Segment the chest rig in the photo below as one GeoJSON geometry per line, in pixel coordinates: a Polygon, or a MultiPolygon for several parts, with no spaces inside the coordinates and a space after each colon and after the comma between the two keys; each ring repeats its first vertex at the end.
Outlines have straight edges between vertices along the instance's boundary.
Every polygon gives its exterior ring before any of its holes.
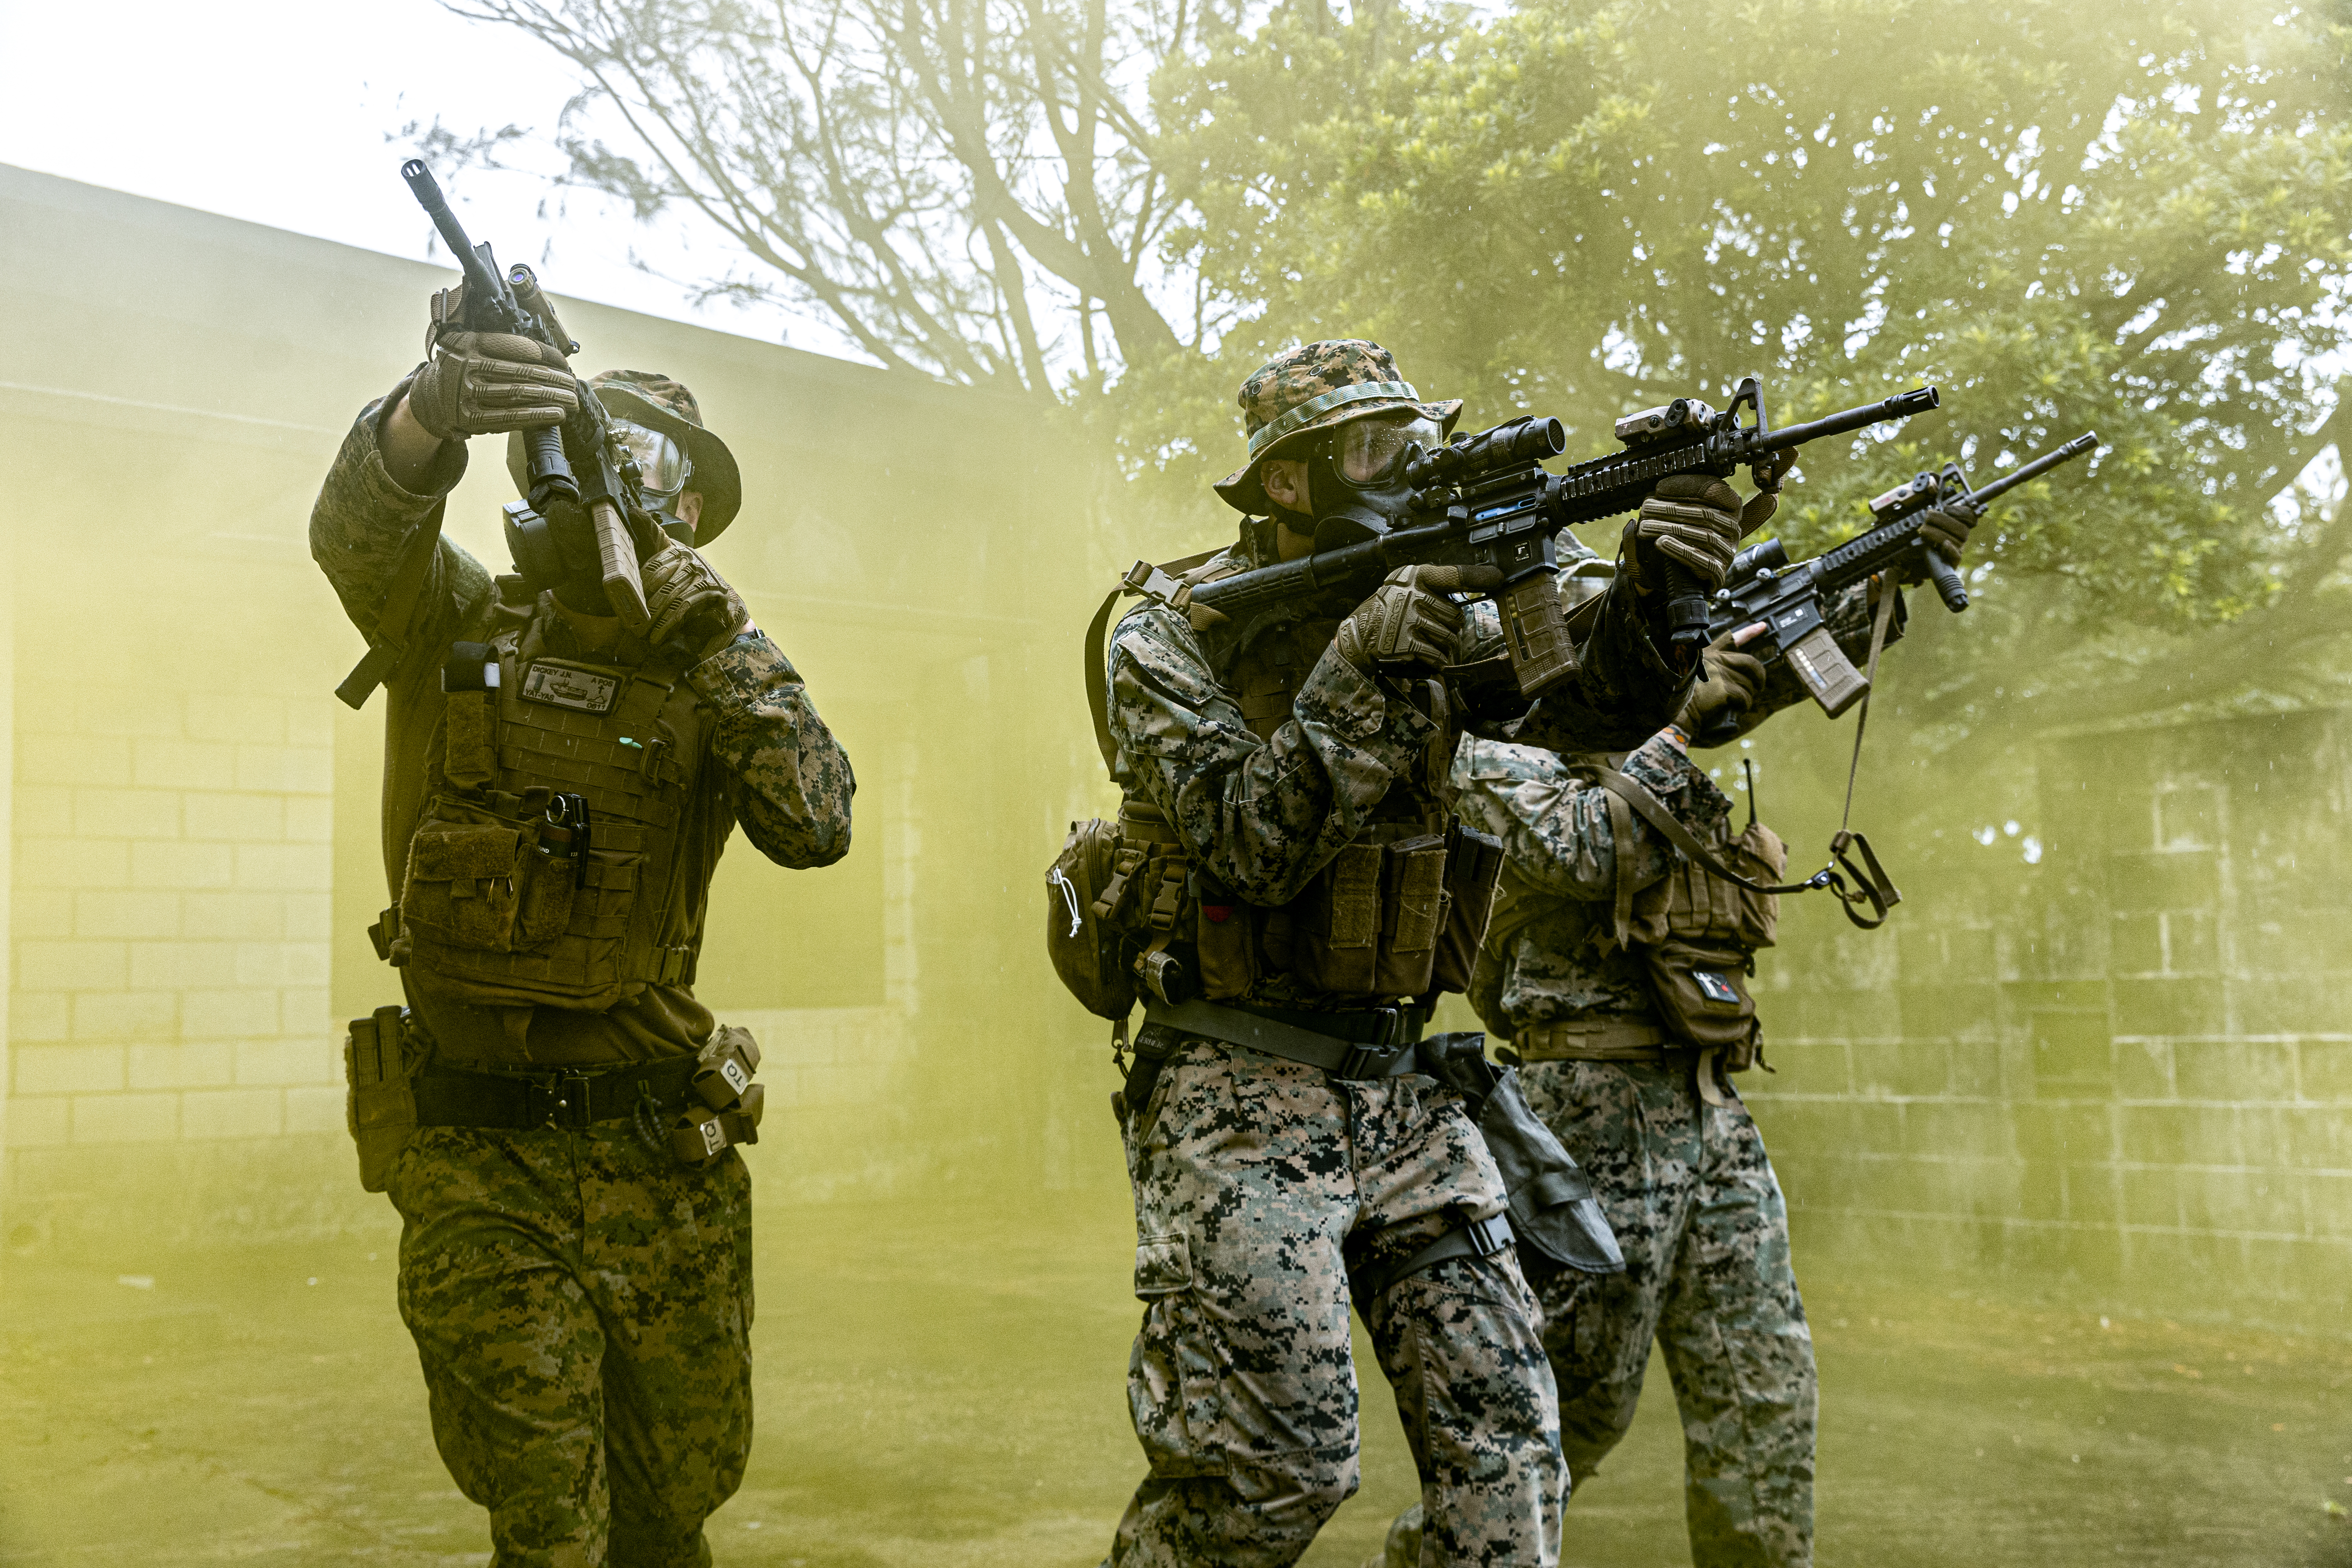
{"type": "Polygon", "coordinates": [[[378,945],[392,963],[423,966],[462,999],[491,1005],[541,1005],[600,1013],[653,985],[692,983],[709,880],[731,821],[708,810],[697,787],[707,763],[708,717],[684,677],[688,655],[625,643],[608,653],[571,656],[550,594],[530,605],[501,608],[502,625],[486,644],[457,643],[443,674],[447,710],[426,754],[428,795],[411,842],[399,904],[386,914],[378,945]]]}
{"type": "MultiPolygon", "coordinates": [[[[1373,822],[1286,904],[1270,909],[1247,904],[1192,858],[1181,837],[1151,801],[1129,792],[1115,823],[1076,823],[1048,878],[1049,950],[1072,993],[1098,1016],[1124,1019],[1139,985],[1163,1002],[1247,1000],[1359,1006],[1465,987],[1500,859],[1499,846],[1453,823],[1439,789],[1454,738],[1443,684],[1432,681],[1415,696],[1439,728],[1413,776],[1398,779],[1375,810],[1373,822]]],[[[1274,609],[1242,626],[1190,616],[1221,684],[1236,700],[1248,729],[1264,741],[1292,717],[1295,697],[1336,633],[1337,615],[1274,609]]],[[[1185,614],[1190,584],[1240,567],[1229,559],[1129,577],[1129,586],[1185,614]]],[[[1100,736],[1108,761],[1115,761],[1106,726],[1100,736]]]]}

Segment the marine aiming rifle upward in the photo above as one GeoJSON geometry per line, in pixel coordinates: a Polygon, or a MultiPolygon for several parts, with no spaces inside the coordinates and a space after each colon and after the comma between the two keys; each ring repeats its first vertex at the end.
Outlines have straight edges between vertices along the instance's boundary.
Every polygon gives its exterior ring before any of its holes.
{"type": "MultiPolygon", "coordinates": [[[[649,622],[639,566],[642,557],[661,548],[663,537],[644,512],[638,466],[614,436],[608,413],[584,382],[577,384],[579,407],[562,425],[524,432],[530,482],[528,516],[509,512],[519,531],[518,548],[525,553],[554,552],[559,547],[543,519],[565,521],[572,508],[585,512],[608,602],[628,630],[642,631],[649,622]]],[[[529,337],[569,357],[581,348],[562,329],[530,268],[518,263],[502,278],[488,244],[472,245],[424,162],[413,159],[402,164],[401,174],[465,272],[463,325],[473,330],[529,337]]]]}
{"type": "MultiPolygon", "coordinates": [[[[1956,614],[1968,607],[1968,594],[1958,573],[1918,534],[1916,519],[1932,506],[1958,513],[1972,523],[2003,493],[2095,449],[2098,437],[2090,431],[2023,465],[1980,489],[1971,489],[1958,463],[1948,463],[1939,473],[1925,471],[1867,503],[1876,527],[1819,556],[1790,566],[1780,539],[1768,540],[1739,552],[1712,605],[1707,630],[1710,638],[1758,623],[1765,629],[1745,648],[1766,661],[1784,658],[1825,713],[1836,718],[1868,691],[1868,682],[1840,649],[1822,620],[1822,602],[1853,584],[1903,564],[1923,565],[1948,609],[1956,614]]],[[[1739,713],[1727,710],[1696,738],[1701,745],[1717,744],[1738,734],[1739,713]]]]}
{"type": "MultiPolygon", "coordinates": [[[[1935,409],[1940,395],[1931,385],[1786,428],[1769,426],[1760,381],[1746,376],[1723,411],[1687,397],[1618,422],[1614,433],[1628,449],[1550,473],[1540,463],[1565,451],[1565,430],[1558,419],[1529,416],[1461,439],[1412,460],[1405,473],[1414,490],[1407,523],[1373,539],[1193,585],[1188,602],[1235,618],[1293,597],[1339,588],[1366,592],[1396,567],[1421,563],[1494,566],[1506,580],[1495,594],[1520,694],[1533,700],[1574,670],[1575,658],[1556,586],[1555,537],[1559,528],[1635,510],[1662,479],[1686,474],[1726,476],[1746,465],[1760,488],[1776,489],[1787,453],[1805,444],[1935,409]],[[1741,406],[1753,410],[1753,423],[1739,424],[1741,406]]],[[[1708,637],[1706,595],[1681,568],[1670,563],[1666,582],[1669,635],[1693,657],[1708,637]]],[[[1129,584],[1145,590],[1145,580],[1131,573],[1129,584]]]]}

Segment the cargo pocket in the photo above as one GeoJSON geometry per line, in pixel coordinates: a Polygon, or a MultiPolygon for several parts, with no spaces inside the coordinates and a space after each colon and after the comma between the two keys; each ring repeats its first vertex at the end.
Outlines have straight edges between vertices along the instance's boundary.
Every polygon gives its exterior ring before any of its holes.
{"type": "Polygon", "coordinates": [[[1180,1234],[1144,1237],[1137,1248],[1134,1289],[1147,1310],[1131,1354],[1129,1385],[1131,1417],[1153,1474],[1165,1479],[1220,1475],[1226,1469],[1223,1452],[1209,1436],[1217,1428],[1219,1410],[1214,1362],[1193,1279],[1186,1237],[1180,1234]]]}

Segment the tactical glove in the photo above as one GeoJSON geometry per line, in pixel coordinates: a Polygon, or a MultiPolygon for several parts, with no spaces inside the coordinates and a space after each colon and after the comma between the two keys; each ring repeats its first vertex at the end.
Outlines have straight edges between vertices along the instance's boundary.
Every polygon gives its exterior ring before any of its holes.
{"type": "Polygon", "coordinates": [[[640,574],[650,619],[647,639],[656,646],[683,631],[700,656],[707,658],[733,640],[751,624],[747,606],[734,590],[697,551],[672,542],[641,563],[640,574]]]}
{"type": "Polygon", "coordinates": [[[1339,625],[1333,642],[1341,658],[1365,673],[1434,669],[1456,662],[1465,624],[1464,609],[1446,595],[1458,590],[1486,591],[1501,586],[1501,574],[1494,568],[1479,566],[1421,565],[1398,568],[1339,625]]]}
{"type": "Polygon", "coordinates": [[[1722,585],[1742,534],[1769,518],[1778,500],[1769,492],[1761,493],[1744,507],[1737,494],[1726,480],[1706,475],[1676,475],[1662,480],[1623,531],[1624,561],[1638,588],[1647,593],[1664,585],[1663,562],[1669,559],[1685,567],[1707,593],[1722,585]]]}
{"type": "Polygon", "coordinates": [[[562,356],[552,348],[522,336],[448,330],[438,334],[432,356],[411,384],[407,401],[413,416],[427,433],[444,440],[558,424],[579,407],[577,384],[562,356]]]}
{"type": "Polygon", "coordinates": [[[1750,710],[1766,686],[1767,672],[1760,659],[1733,647],[1733,633],[1728,631],[1710,643],[1703,652],[1703,671],[1675,721],[1685,731],[1696,735],[1726,708],[1743,715],[1750,710]]]}
{"type": "MultiPolygon", "coordinates": [[[[1925,539],[1927,545],[1955,567],[1958,567],[1976,519],[1956,510],[1934,506],[1915,515],[1916,531],[1925,539]]],[[[1897,583],[1906,585],[1924,582],[1926,575],[1923,565],[1907,563],[1896,570],[1897,583]]]]}

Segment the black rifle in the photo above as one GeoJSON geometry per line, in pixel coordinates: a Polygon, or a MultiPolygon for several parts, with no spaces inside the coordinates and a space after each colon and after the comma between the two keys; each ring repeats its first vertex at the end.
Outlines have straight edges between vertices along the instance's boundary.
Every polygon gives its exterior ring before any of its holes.
{"type": "MultiPolygon", "coordinates": [[[[1520,694],[1535,699],[1574,669],[1575,657],[1557,592],[1555,536],[1562,527],[1634,510],[1664,478],[1687,474],[1726,475],[1748,465],[1761,488],[1777,489],[1784,454],[1810,442],[1934,409],[1940,396],[1932,385],[1786,428],[1769,427],[1760,382],[1749,375],[1721,413],[1687,397],[1619,422],[1614,432],[1628,450],[1571,466],[1556,476],[1539,465],[1565,449],[1565,431],[1558,419],[1528,416],[1411,459],[1405,476],[1414,488],[1406,524],[1373,539],[1192,586],[1188,602],[1236,619],[1294,597],[1340,588],[1366,593],[1396,567],[1420,563],[1493,566],[1502,571],[1505,584],[1495,593],[1520,694]],[[1743,426],[1737,416],[1743,404],[1755,412],[1754,423],[1743,426]]],[[[1669,633],[1693,655],[1706,638],[1706,598],[1685,573],[1669,564],[1669,633]]],[[[1151,569],[1139,563],[1129,585],[1165,596],[1176,584],[1149,582],[1151,569]]]]}
{"type": "MultiPolygon", "coordinates": [[[[613,434],[610,417],[587,384],[576,381],[579,409],[561,425],[525,431],[530,483],[527,509],[508,508],[509,531],[519,555],[538,555],[541,575],[557,563],[544,516],[562,516],[568,508],[584,511],[595,545],[602,579],[612,608],[631,631],[641,631],[649,622],[639,569],[641,557],[660,548],[664,538],[645,512],[638,466],[613,434]]],[[[526,336],[570,356],[581,348],[562,329],[530,268],[518,264],[501,277],[488,244],[472,245],[421,159],[404,163],[401,174],[465,271],[464,324],[473,330],[526,336]]]]}
{"type": "MultiPolygon", "coordinates": [[[[1740,551],[1714,602],[1707,628],[1710,638],[1758,623],[1765,628],[1746,648],[1766,661],[1785,658],[1810,694],[1832,718],[1838,716],[1868,691],[1868,682],[1840,649],[1822,619],[1822,602],[1850,585],[1898,565],[1924,566],[1948,609],[1957,614],[1969,606],[1966,588],[1958,572],[1917,531],[1917,515],[1935,506],[1975,521],[2002,494],[2095,448],[2096,433],[2084,433],[1979,489],[1972,489],[1958,463],[1948,463],[1940,473],[1925,471],[1867,503],[1876,527],[1821,555],[1790,566],[1781,540],[1769,540],[1740,551]]],[[[1738,733],[1739,713],[1726,710],[1696,738],[1703,745],[1719,744],[1738,733]]]]}

